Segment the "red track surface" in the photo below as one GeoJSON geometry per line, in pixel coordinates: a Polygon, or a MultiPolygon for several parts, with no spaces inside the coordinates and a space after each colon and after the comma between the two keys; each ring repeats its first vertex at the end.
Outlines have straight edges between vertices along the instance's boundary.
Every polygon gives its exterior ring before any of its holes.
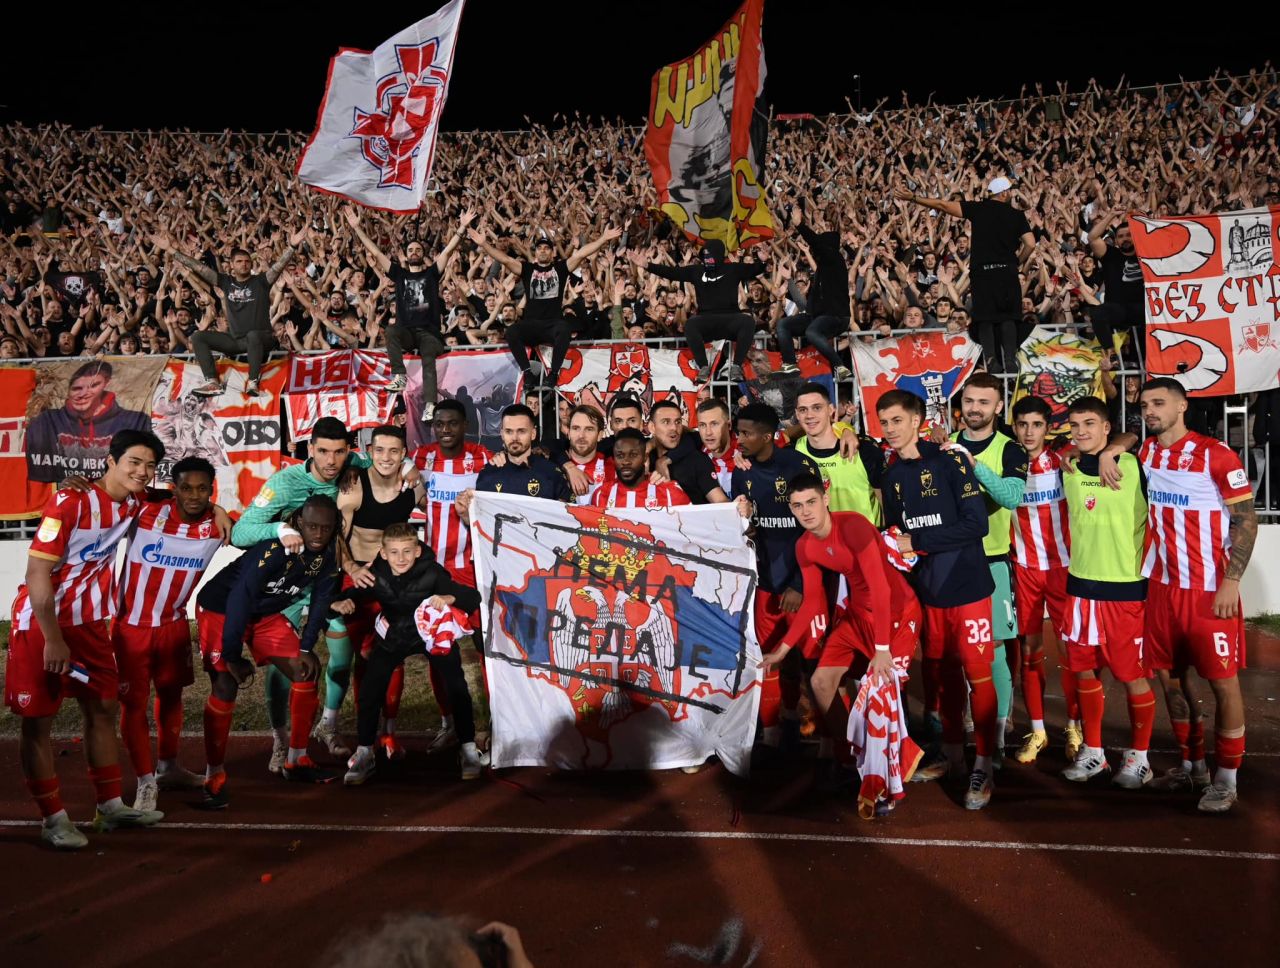
{"type": "MultiPolygon", "coordinates": [[[[870,959],[900,964],[1275,964],[1280,876],[1280,642],[1251,639],[1250,672],[1245,676],[1250,732],[1240,805],[1225,818],[1197,814],[1194,799],[1067,784],[1058,778],[1062,750],[1049,750],[1034,767],[1006,766],[989,810],[971,815],[958,806],[959,790],[915,784],[892,818],[861,823],[848,797],[818,794],[806,766],[736,780],[717,767],[692,776],[675,773],[582,775],[523,768],[471,784],[458,782],[450,754],[416,754],[362,788],[289,786],[266,773],[266,739],[236,737],[231,750],[232,807],[223,814],[202,814],[181,794],[161,796],[168,819],[159,829],[92,837],[89,850],[60,856],[39,848],[12,740],[0,747],[0,965],[308,965],[347,928],[365,926],[383,912],[418,908],[509,921],[520,928],[537,966],[697,964],[667,955],[673,942],[709,948],[728,921],[741,919],[744,939],[727,964],[743,964],[758,943],[757,966],[845,965],[870,959]]],[[[67,742],[58,766],[72,816],[85,817],[92,802],[79,745],[67,742]]],[[[1108,689],[1108,743],[1122,743],[1123,697],[1115,685],[1108,689]]],[[[198,739],[186,741],[184,756],[193,767],[204,758],[198,739]]],[[[1155,746],[1170,745],[1162,711],[1155,746]]],[[[1050,698],[1048,714],[1060,722],[1061,703],[1050,698]]],[[[1175,757],[1152,754],[1158,769],[1175,757]]]]}

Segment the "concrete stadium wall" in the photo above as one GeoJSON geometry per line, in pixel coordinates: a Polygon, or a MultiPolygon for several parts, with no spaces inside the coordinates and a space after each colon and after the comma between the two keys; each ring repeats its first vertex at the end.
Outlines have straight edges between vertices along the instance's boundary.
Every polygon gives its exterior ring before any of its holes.
{"type": "MultiPolygon", "coordinates": [[[[1280,525],[1262,525],[1259,530],[1259,536],[1249,568],[1242,583],[1242,598],[1247,616],[1269,613],[1280,613],[1280,525]]],[[[29,542],[3,540],[0,544],[0,602],[6,603],[5,620],[11,615],[8,606],[13,602],[18,588],[24,579],[29,542]]],[[[223,548],[216,553],[213,564],[206,576],[214,573],[239,553],[237,549],[223,548]]],[[[194,618],[194,595],[192,595],[191,611],[194,618]]]]}

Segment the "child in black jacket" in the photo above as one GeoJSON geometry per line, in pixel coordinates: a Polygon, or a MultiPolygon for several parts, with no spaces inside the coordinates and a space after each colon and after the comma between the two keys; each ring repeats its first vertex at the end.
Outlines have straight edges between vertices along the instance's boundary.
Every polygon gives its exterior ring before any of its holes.
{"type": "MultiPolygon", "coordinates": [[[[377,626],[380,632],[369,655],[357,702],[358,747],[349,761],[344,783],[360,785],[374,773],[378,723],[391,674],[410,656],[424,652],[444,682],[453,711],[455,729],[461,745],[461,778],[474,779],[488,762],[487,754],[476,750],[472,705],[457,644],[438,639],[433,648],[418,627],[418,611],[424,606],[448,612],[451,606],[468,615],[480,607],[480,594],[474,589],[454,582],[444,567],[437,563],[431,550],[420,542],[415,531],[407,524],[392,524],[383,532],[381,552],[371,565],[375,583],[368,589],[349,589],[332,607],[340,613],[354,609],[354,598],[372,598],[379,603],[382,613],[377,626]]],[[[440,628],[457,627],[446,619],[440,628]]]]}

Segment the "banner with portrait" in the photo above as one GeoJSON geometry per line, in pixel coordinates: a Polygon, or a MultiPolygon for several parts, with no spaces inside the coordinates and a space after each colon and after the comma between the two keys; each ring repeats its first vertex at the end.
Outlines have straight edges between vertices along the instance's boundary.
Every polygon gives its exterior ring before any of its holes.
{"type": "Polygon", "coordinates": [[[152,430],[151,407],[152,392],[165,369],[167,358],[156,356],[136,356],[42,362],[35,367],[36,382],[27,401],[25,442],[28,480],[35,483],[57,483],[72,475],[94,479],[104,474],[112,436],[123,429],[152,430]]]}

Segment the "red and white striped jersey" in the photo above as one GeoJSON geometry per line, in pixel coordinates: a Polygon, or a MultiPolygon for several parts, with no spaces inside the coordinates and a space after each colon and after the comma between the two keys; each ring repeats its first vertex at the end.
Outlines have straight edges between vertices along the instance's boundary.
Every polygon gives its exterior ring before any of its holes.
{"type": "Polygon", "coordinates": [[[715,456],[710,448],[704,447],[704,452],[711,460],[714,466],[714,472],[721,489],[727,494],[731,493],[731,484],[734,467],[734,455],[738,449],[738,442],[736,436],[731,434],[727,448],[721,456],[715,456]]]}
{"type": "Polygon", "coordinates": [[[1015,560],[1021,566],[1035,570],[1045,571],[1070,565],[1070,539],[1067,510],[1063,486],[1061,460],[1056,452],[1047,449],[1030,462],[1022,502],[1015,510],[1012,528],[1015,560]]]}
{"type": "Polygon", "coordinates": [[[628,487],[619,480],[610,481],[601,486],[592,497],[591,505],[601,509],[624,508],[656,508],[687,505],[691,504],[689,497],[679,485],[671,481],[654,484],[645,478],[635,487],[628,487]]]}
{"type": "Polygon", "coordinates": [[[218,535],[211,510],[196,522],[184,522],[174,499],[162,503],[146,505],[138,519],[137,529],[129,544],[122,585],[119,621],[138,627],[154,627],[186,618],[189,598],[222,542],[218,535]]]}
{"type": "Polygon", "coordinates": [[[616,479],[616,473],[612,459],[597,452],[592,459],[584,463],[579,462],[570,451],[569,457],[577,468],[587,477],[590,487],[584,495],[576,497],[576,503],[580,505],[590,505],[592,497],[601,486],[616,479]]]}
{"type": "MultiPolygon", "coordinates": [[[[40,525],[29,552],[30,556],[56,562],[51,574],[56,615],[60,626],[76,626],[109,619],[115,615],[117,596],[115,570],[117,546],[143,507],[143,501],[132,495],[117,503],[95,482],[87,492],[59,490],[46,503],[40,525]]],[[[14,604],[13,616],[17,629],[31,629],[33,613],[26,585],[22,584],[14,604]]]]}
{"type": "Polygon", "coordinates": [[[489,452],[480,444],[468,442],[464,444],[462,456],[448,458],[441,453],[439,443],[417,448],[412,455],[413,462],[422,472],[428,505],[425,516],[426,542],[432,549],[438,561],[453,575],[474,576],[474,569],[469,552],[470,543],[469,528],[461,521],[453,504],[461,493],[474,487],[479,473],[491,460],[489,452]]]}
{"type": "Polygon", "coordinates": [[[1228,505],[1253,498],[1252,488],[1239,457],[1221,441],[1191,431],[1168,448],[1161,446],[1157,437],[1147,438],[1138,453],[1147,477],[1149,513],[1143,574],[1153,580],[1181,588],[1215,591],[1224,575],[1230,547],[1228,505]]]}

